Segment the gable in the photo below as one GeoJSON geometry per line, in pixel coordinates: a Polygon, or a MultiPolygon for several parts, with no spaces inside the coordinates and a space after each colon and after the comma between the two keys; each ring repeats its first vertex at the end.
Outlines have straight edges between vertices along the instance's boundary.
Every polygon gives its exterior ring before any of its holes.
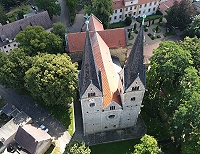
{"type": "Polygon", "coordinates": [[[90,84],[85,91],[81,97],[81,99],[86,98],[88,98],[88,96],[91,97],[102,97],[102,91],[101,93],[100,89],[97,88],[94,84],[90,83],[90,84]]]}
{"type": "Polygon", "coordinates": [[[141,90],[139,91],[144,90],[145,90],[145,87],[143,83],[139,77],[138,77],[131,83],[133,84],[129,84],[131,85],[126,89],[126,92],[130,91],[134,91],[141,90]]]}
{"type": "Polygon", "coordinates": [[[115,110],[122,109],[122,106],[118,104],[118,103],[113,100],[109,105],[104,108],[105,111],[115,110]]]}

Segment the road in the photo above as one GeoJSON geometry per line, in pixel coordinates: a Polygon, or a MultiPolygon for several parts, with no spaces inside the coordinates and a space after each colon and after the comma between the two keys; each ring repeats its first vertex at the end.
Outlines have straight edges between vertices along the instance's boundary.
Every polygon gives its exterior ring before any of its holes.
{"type": "Polygon", "coordinates": [[[58,0],[59,5],[60,3],[61,8],[61,12],[60,16],[53,16],[53,23],[57,22],[61,22],[62,23],[67,27],[68,27],[70,23],[69,14],[68,8],[67,8],[65,0],[58,0]]]}
{"type": "Polygon", "coordinates": [[[29,116],[32,118],[33,122],[39,125],[44,124],[49,130],[48,134],[49,133],[56,141],[57,139],[57,144],[60,148],[63,153],[65,149],[65,145],[70,142],[71,137],[68,132],[66,128],[63,126],[61,122],[60,122],[56,119],[49,113],[39,105],[31,98],[28,96],[23,95],[19,95],[13,90],[4,88],[3,86],[0,86],[0,95],[2,95],[4,99],[16,106],[19,110],[23,110],[29,116]]]}

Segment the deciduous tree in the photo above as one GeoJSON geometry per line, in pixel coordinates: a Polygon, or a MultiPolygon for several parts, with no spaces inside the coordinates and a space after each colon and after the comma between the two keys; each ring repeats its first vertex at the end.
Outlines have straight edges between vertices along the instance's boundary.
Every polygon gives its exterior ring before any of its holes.
{"type": "Polygon", "coordinates": [[[38,98],[44,101],[47,105],[66,104],[72,103],[75,100],[77,91],[77,67],[76,63],[72,63],[70,58],[68,55],[64,54],[56,54],[58,55],[52,54],[39,54],[33,58],[32,67],[26,72],[25,79],[26,85],[28,89],[31,93],[33,97],[38,98]]]}
{"type": "Polygon", "coordinates": [[[134,147],[135,149],[133,153],[134,154],[157,154],[159,149],[158,144],[156,140],[156,139],[149,135],[146,135],[146,134],[140,139],[140,143],[135,145],[134,147]]]}
{"type": "Polygon", "coordinates": [[[30,57],[25,54],[21,49],[18,48],[14,50],[8,55],[5,55],[1,53],[2,56],[1,57],[0,71],[0,84],[5,86],[9,88],[15,88],[19,89],[24,87],[24,80],[25,72],[29,69],[31,65],[31,61],[30,57]]]}
{"type": "Polygon", "coordinates": [[[57,0],[34,0],[35,4],[37,5],[39,9],[43,9],[47,11],[48,11],[50,17],[51,17],[52,19],[53,15],[57,15],[59,16],[61,12],[61,7],[57,0]]]}
{"type": "Polygon", "coordinates": [[[66,28],[65,25],[60,22],[55,23],[53,25],[53,30],[52,28],[51,32],[58,36],[63,40],[65,39],[66,28]]]}
{"type": "Polygon", "coordinates": [[[0,7],[0,22],[2,25],[6,24],[7,18],[7,17],[4,11],[4,8],[1,4],[0,7]]]}
{"type": "Polygon", "coordinates": [[[87,145],[83,142],[79,142],[75,140],[73,140],[73,141],[69,143],[66,147],[66,154],[90,154],[91,152],[91,151],[87,145]]]}
{"type": "Polygon", "coordinates": [[[32,56],[36,55],[38,52],[45,53],[61,53],[63,52],[62,45],[62,39],[58,36],[54,35],[56,34],[46,32],[41,26],[37,26],[31,27],[33,26],[27,26],[25,30],[21,31],[16,37],[16,41],[20,43],[19,46],[21,48],[29,55],[32,56]]]}
{"type": "Polygon", "coordinates": [[[200,15],[196,15],[192,21],[188,26],[186,30],[189,36],[191,37],[198,36],[196,37],[200,38],[200,15]]]}
{"type": "Polygon", "coordinates": [[[92,5],[90,6],[85,6],[86,13],[90,14],[92,13],[103,23],[104,27],[104,28],[108,28],[110,20],[110,16],[113,12],[112,6],[113,2],[112,0],[93,0],[92,3],[92,5]]]}
{"type": "Polygon", "coordinates": [[[173,6],[168,9],[166,17],[167,21],[167,25],[170,26],[178,27],[181,29],[179,30],[184,30],[188,25],[189,24],[190,24],[192,20],[190,19],[196,15],[196,11],[195,11],[193,6],[189,3],[192,3],[188,0],[183,0],[179,2],[175,1],[173,6]]]}

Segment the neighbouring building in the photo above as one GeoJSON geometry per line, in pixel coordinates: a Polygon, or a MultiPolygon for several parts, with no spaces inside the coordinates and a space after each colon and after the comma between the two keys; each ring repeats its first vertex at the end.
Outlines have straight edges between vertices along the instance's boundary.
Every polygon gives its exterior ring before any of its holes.
{"type": "Polygon", "coordinates": [[[113,4],[112,6],[114,11],[112,15],[110,17],[110,23],[113,23],[125,20],[127,16],[138,18],[136,17],[142,17],[144,14],[149,15],[156,13],[156,12],[158,8],[160,3],[167,0],[113,0],[113,4]]]}
{"type": "Polygon", "coordinates": [[[26,17],[26,18],[20,20],[14,21],[16,22],[9,23],[5,25],[0,25],[0,50],[8,54],[9,54],[9,52],[15,48],[17,48],[18,44],[19,43],[15,42],[15,38],[18,33],[23,30],[28,26],[41,26],[46,30],[52,28],[52,24],[51,20],[47,11],[43,11],[45,12],[38,13],[34,15],[26,17]]]}
{"type": "MultiPolygon", "coordinates": [[[[104,30],[103,26],[101,22],[97,17],[92,14],[91,15],[88,20],[89,20],[89,24],[88,26],[90,31],[90,35],[93,35],[95,31],[97,32],[106,43],[109,48],[115,48],[126,47],[127,45],[128,40],[126,32],[127,31],[123,28],[110,29],[104,30]]],[[[70,33],[66,34],[65,39],[66,37],[66,43],[67,49],[70,53],[77,52],[81,52],[84,50],[86,35],[85,29],[86,31],[86,26],[84,23],[82,27],[82,32],[74,33],[70,33]]]]}
{"type": "Polygon", "coordinates": [[[46,132],[40,128],[35,127],[29,124],[22,126],[21,128],[21,125],[18,129],[14,139],[22,148],[26,150],[31,154],[42,154],[46,152],[50,146],[52,142],[51,136],[46,132]]]}
{"type": "MultiPolygon", "coordinates": [[[[122,40],[123,35],[121,36],[118,32],[116,38],[113,38],[108,35],[103,38],[102,34],[101,36],[102,29],[100,24],[92,23],[90,18],[95,18],[92,14],[86,23],[83,27],[85,26],[86,32],[84,32],[85,38],[83,53],[82,64],[78,79],[79,83],[79,89],[82,113],[83,123],[83,127],[84,135],[107,131],[120,129],[132,127],[137,123],[138,115],[139,115],[142,102],[145,91],[145,66],[143,62],[144,57],[143,54],[143,25],[140,30],[133,46],[129,54],[129,56],[123,68],[119,70],[115,67],[112,59],[110,54],[108,42],[104,39],[109,37],[111,42],[116,40],[116,44],[120,42],[118,40],[122,40]]],[[[68,48],[74,48],[71,41],[68,48]]],[[[77,41],[81,41],[80,39],[77,41]]]]}
{"type": "Polygon", "coordinates": [[[7,145],[13,141],[14,139],[14,137],[19,127],[32,122],[32,118],[28,116],[25,112],[22,111],[20,112],[8,122],[0,128],[0,142],[4,143],[3,144],[3,146],[0,150],[1,153],[3,148],[4,149],[5,149],[7,145]]]}

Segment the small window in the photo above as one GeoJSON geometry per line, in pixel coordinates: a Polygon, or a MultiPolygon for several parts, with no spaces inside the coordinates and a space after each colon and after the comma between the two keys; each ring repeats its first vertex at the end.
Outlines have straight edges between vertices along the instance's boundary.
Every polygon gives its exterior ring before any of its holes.
{"type": "Polygon", "coordinates": [[[154,4],[155,6],[157,2],[154,2],[154,4]]]}
{"type": "Polygon", "coordinates": [[[111,119],[115,118],[115,115],[109,115],[108,118],[111,119]]]}
{"type": "Polygon", "coordinates": [[[132,7],[130,7],[130,10],[132,10],[132,7]]]}
{"type": "Polygon", "coordinates": [[[114,16],[114,19],[117,19],[117,16],[114,16]]]}
{"type": "Polygon", "coordinates": [[[139,11],[139,14],[141,14],[141,11],[139,11]]]}
{"type": "Polygon", "coordinates": [[[120,12],[122,12],[122,9],[120,9],[120,12]]]}
{"type": "Polygon", "coordinates": [[[136,12],[134,12],[134,15],[136,15],[136,12]]]}
{"type": "Polygon", "coordinates": [[[104,127],[107,128],[107,126],[104,127]]]}
{"type": "Polygon", "coordinates": [[[119,17],[121,20],[122,16],[122,15],[120,15],[119,17]]]}
{"type": "Polygon", "coordinates": [[[115,10],[115,13],[117,13],[117,10],[115,10]]]}
{"type": "Polygon", "coordinates": [[[153,10],[154,12],[156,8],[154,6],[153,10]]]}
{"type": "Polygon", "coordinates": [[[113,127],[116,127],[116,125],[113,125],[113,127]]]}
{"type": "Polygon", "coordinates": [[[95,96],[95,93],[88,93],[88,97],[92,97],[95,96]]]}
{"type": "Polygon", "coordinates": [[[95,105],[95,103],[90,103],[90,107],[94,107],[95,105]]]}
{"type": "Polygon", "coordinates": [[[3,47],[6,48],[6,46],[3,47]]]}
{"type": "Polygon", "coordinates": [[[125,17],[127,17],[127,14],[125,14],[125,17]]]}
{"type": "Polygon", "coordinates": [[[151,3],[148,5],[151,6],[153,4],[151,3]]]}
{"type": "Polygon", "coordinates": [[[7,46],[10,47],[10,44],[7,46]]]}
{"type": "Polygon", "coordinates": [[[149,13],[151,9],[149,7],[148,11],[149,13]]]}
{"type": "Polygon", "coordinates": [[[115,110],[115,106],[110,106],[110,110],[115,110]]]}
{"type": "Polygon", "coordinates": [[[132,96],[131,101],[135,101],[135,97],[133,97],[132,96]]]}
{"type": "Polygon", "coordinates": [[[146,7],[148,5],[146,4],[143,6],[146,7]]]}
{"type": "Polygon", "coordinates": [[[16,45],[17,44],[14,44],[14,48],[16,45]]]}
{"type": "Polygon", "coordinates": [[[142,5],[140,5],[140,8],[142,8],[142,5]]]}
{"type": "Polygon", "coordinates": [[[138,7],[136,6],[133,8],[136,9],[138,7]]]}
{"type": "Polygon", "coordinates": [[[134,86],[136,87],[132,87],[132,91],[138,91],[139,90],[139,86],[134,86]]]}
{"type": "Polygon", "coordinates": [[[126,8],[126,11],[128,11],[128,8],[126,8]]]}

